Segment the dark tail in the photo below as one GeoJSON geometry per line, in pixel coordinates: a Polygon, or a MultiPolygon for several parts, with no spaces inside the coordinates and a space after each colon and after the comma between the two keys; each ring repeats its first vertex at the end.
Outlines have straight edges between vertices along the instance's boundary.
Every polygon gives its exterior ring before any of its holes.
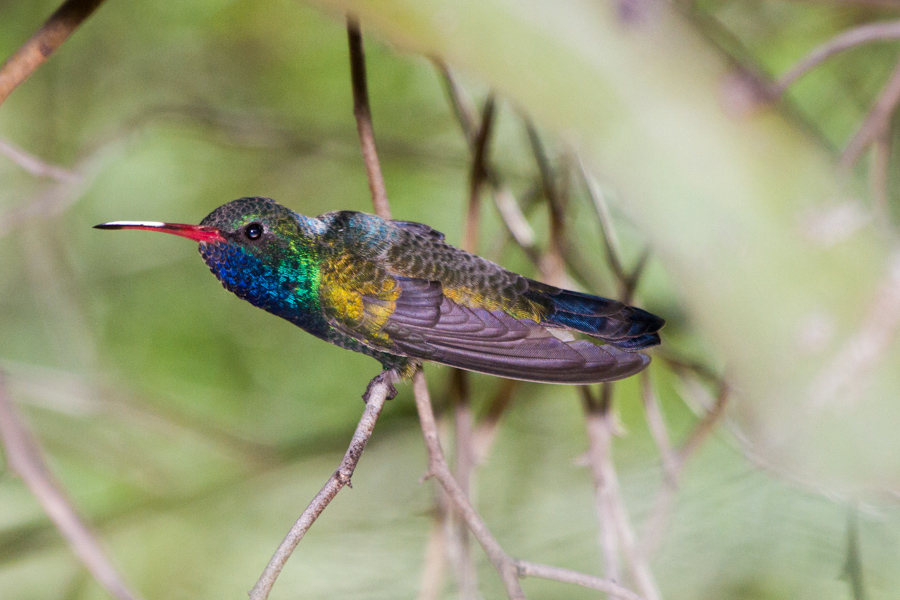
{"type": "Polygon", "coordinates": [[[603,340],[623,350],[637,350],[660,344],[659,331],[665,323],[663,319],[642,309],[629,306],[613,300],[572,291],[556,288],[535,282],[529,281],[529,290],[524,296],[548,307],[549,311],[543,318],[542,324],[571,329],[603,340]]]}

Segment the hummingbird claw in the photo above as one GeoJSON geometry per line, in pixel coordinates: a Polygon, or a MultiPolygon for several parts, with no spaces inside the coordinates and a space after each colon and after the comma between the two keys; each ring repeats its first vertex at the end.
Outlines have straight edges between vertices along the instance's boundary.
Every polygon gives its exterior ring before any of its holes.
{"type": "Polygon", "coordinates": [[[387,389],[386,400],[391,400],[397,396],[397,391],[393,384],[398,378],[396,371],[392,370],[384,370],[370,381],[362,397],[364,403],[367,404],[370,397],[374,390],[374,386],[386,384],[387,389]]]}

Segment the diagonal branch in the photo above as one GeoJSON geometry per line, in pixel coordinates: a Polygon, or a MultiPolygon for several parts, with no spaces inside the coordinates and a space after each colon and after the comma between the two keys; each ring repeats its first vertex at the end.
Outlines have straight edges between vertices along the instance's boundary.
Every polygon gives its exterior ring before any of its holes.
{"type": "Polygon", "coordinates": [[[250,594],[250,600],[266,600],[274,583],[295,548],[318,517],[342,488],[351,484],[352,475],[373,432],[375,425],[387,399],[393,395],[392,383],[396,374],[391,371],[385,371],[371,381],[363,397],[366,406],[350,444],[338,468],[303,512],[275,552],[250,594]]]}
{"type": "Polygon", "coordinates": [[[420,369],[414,377],[413,382],[415,399],[428,456],[428,474],[437,480],[446,492],[448,499],[458,511],[500,575],[510,600],[524,600],[525,597],[518,579],[531,576],[561,581],[599,590],[613,596],[627,600],[640,600],[640,596],[612,581],[564,569],[514,559],[505,552],[471,504],[450,470],[443,453],[424,373],[420,369]]]}
{"type": "Polygon", "coordinates": [[[74,171],[50,164],[10,143],[0,139],[0,153],[33,176],[50,178],[62,183],[75,183],[81,179],[80,175],[74,171]]]}
{"type": "Polygon", "coordinates": [[[23,82],[58,49],[82,22],[90,16],[104,0],[66,0],[31,38],[0,66],[0,103],[1,105],[14,89],[23,82]]]}
{"type": "Polygon", "coordinates": [[[105,554],[94,534],[82,520],[51,474],[44,460],[38,443],[21,419],[7,393],[2,373],[0,373],[0,442],[4,450],[10,471],[18,475],[30,490],[73,551],[96,580],[112,596],[120,600],[138,600],[139,596],[130,590],[105,554]]]}
{"type": "Polygon", "coordinates": [[[858,161],[866,148],[881,139],[886,139],[889,135],[890,125],[893,114],[900,102],[900,63],[899,61],[886,85],[862,124],[841,154],[840,165],[844,170],[848,169],[858,161]]]}
{"type": "Polygon", "coordinates": [[[773,97],[779,96],[804,75],[834,55],[852,48],[868,43],[900,40],[900,21],[868,24],[846,30],[813,50],[774,83],[770,91],[773,97]]]}

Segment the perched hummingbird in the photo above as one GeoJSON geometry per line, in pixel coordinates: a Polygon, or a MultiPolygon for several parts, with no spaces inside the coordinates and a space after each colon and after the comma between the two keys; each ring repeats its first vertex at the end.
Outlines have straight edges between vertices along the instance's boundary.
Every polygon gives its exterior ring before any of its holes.
{"type": "Polygon", "coordinates": [[[101,229],[141,229],[175,234],[198,242],[201,256],[226,289],[254,305],[287,320],[327,342],[375,357],[387,372],[409,378],[424,361],[520,380],[566,384],[586,384],[620,379],[638,373],[650,363],[650,357],[635,351],[661,343],[658,333],[665,321],[646,311],[616,301],[549,286],[511,272],[491,262],[445,243],[444,235],[421,223],[391,220],[353,211],[338,211],[311,218],[296,213],[267,198],[247,196],[218,207],[197,225],[171,223],[118,221],[95,226],[101,229]],[[575,339],[573,331],[604,341],[605,345],[575,339]]]}

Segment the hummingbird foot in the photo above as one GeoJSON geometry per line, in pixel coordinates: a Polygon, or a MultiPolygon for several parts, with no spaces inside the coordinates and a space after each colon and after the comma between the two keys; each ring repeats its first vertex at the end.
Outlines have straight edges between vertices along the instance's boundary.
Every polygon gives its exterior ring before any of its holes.
{"type": "Polygon", "coordinates": [[[390,370],[384,370],[370,381],[362,397],[364,403],[368,404],[368,401],[376,386],[385,385],[387,389],[386,400],[391,400],[397,395],[397,391],[393,384],[400,380],[400,374],[391,368],[390,370]]]}

